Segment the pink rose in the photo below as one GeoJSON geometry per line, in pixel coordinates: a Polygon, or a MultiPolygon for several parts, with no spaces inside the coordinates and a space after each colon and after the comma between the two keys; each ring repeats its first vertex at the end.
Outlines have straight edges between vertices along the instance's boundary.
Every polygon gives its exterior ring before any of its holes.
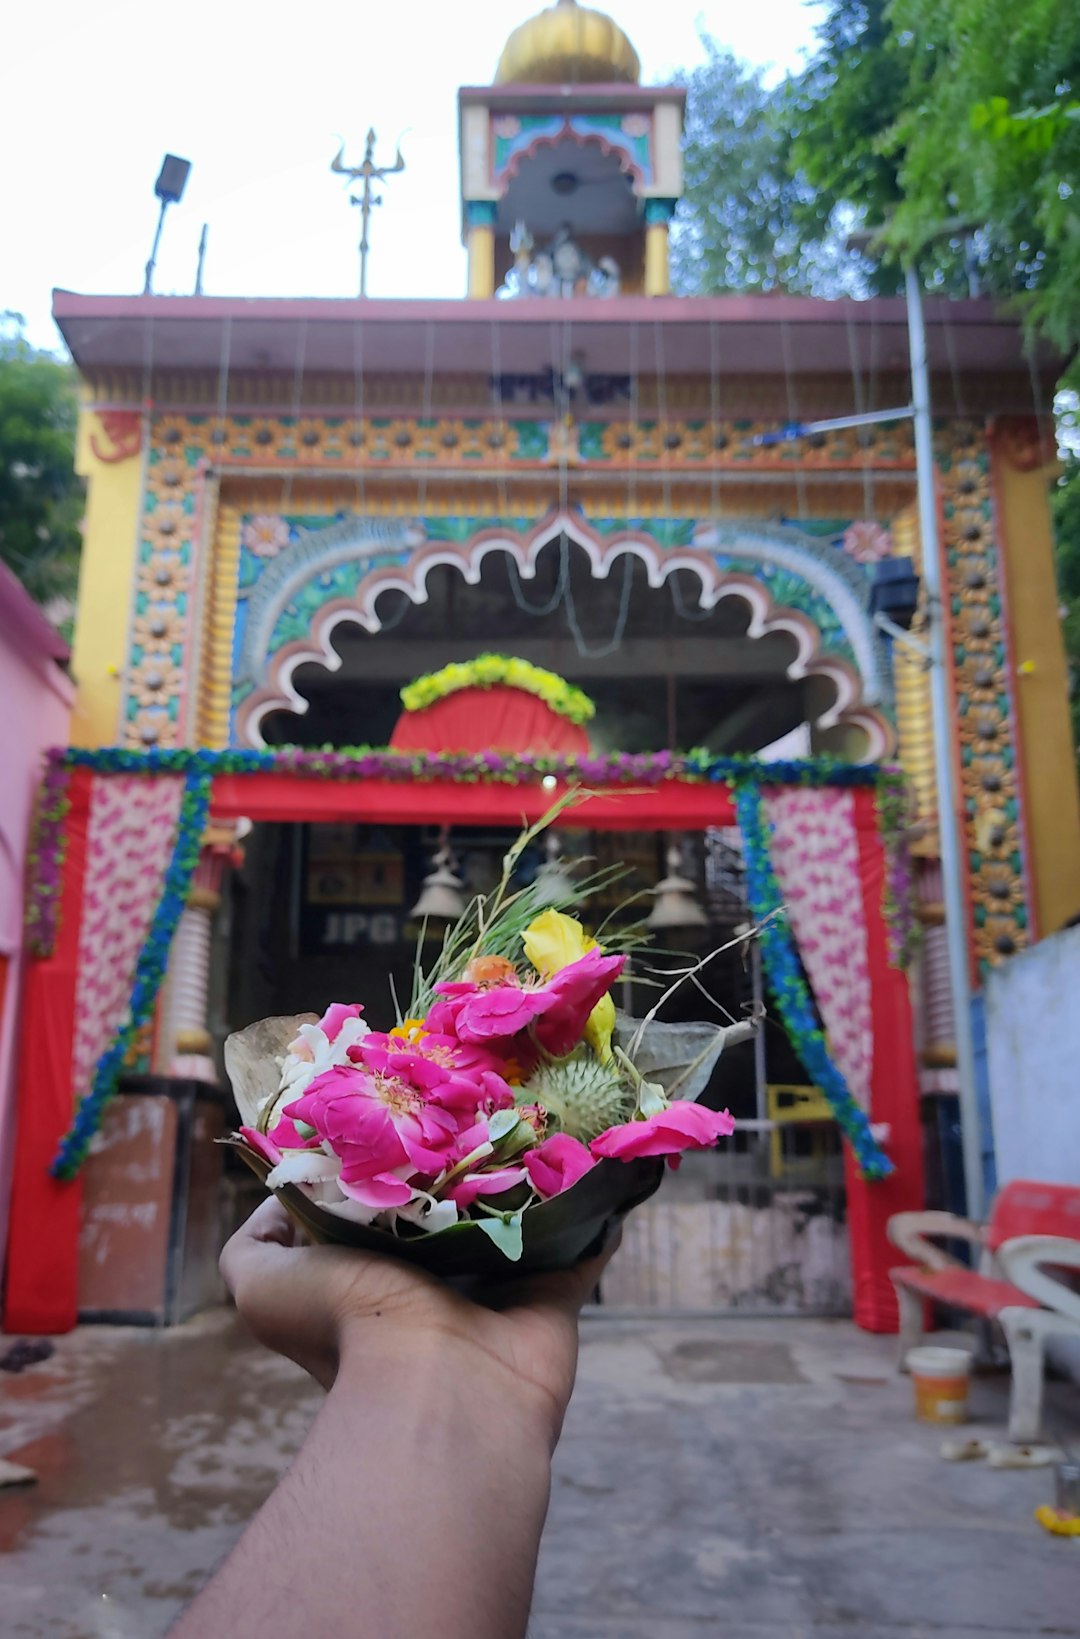
{"type": "Polygon", "coordinates": [[[275,1125],[266,1135],[270,1142],[280,1150],[292,1150],[319,1147],[319,1137],[302,1137],[294,1122],[288,1116],[282,1115],[275,1125]]]}
{"type": "Polygon", "coordinates": [[[678,1101],[644,1120],[636,1120],[608,1129],[593,1140],[589,1147],[594,1156],[623,1160],[674,1155],[690,1149],[707,1149],[734,1131],[735,1123],[728,1111],[712,1111],[697,1103],[678,1101]]]}
{"type": "Polygon", "coordinates": [[[359,1018],[363,1008],[358,1004],[331,1003],[317,1025],[331,1043],[336,1039],[345,1021],[350,1018],[359,1018]]]}
{"type": "Polygon", "coordinates": [[[344,1168],[338,1181],[342,1194],[370,1208],[381,1210],[408,1205],[414,1196],[410,1185],[397,1177],[386,1174],[355,1180],[347,1179],[344,1168]]]}
{"type": "Polygon", "coordinates": [[[503,1064],[494,1053],[470,1043],[462,1043],[449,1034],[428,1033],[419,1040],[411,1041],[373,1032],[348,1050],[348,1058],[370,1070],[405,1078],[433,1101],[448,1108],[466,1110],[471,1114],[486,1100],[494,1101],[493,1107],[503,1107],[513,1102],[512,1092],[499,1074],[503,1064]]]}
{"type": "Polygon", "coordinates": [[[534,1188],[541,1197],[548,1199],[572,1187],[596,1163],[586,1146],[568,1134],[556,1133],[534,1148],[523,1153],[522,1163],[534,1188]]]}
{"type": "Polygon", "coordinates": [[[566,1056],[581,1040],[590,1015],[621,973],[626,959],[624,955],[605,955],[598,946],[561,970],[542,987],[550,1003],[535,1031],[536,1039],[544,1050],[556,1057],[566,1056]]]}
{"type": "Polygon", "coordinates": [[[623,969],[625,956],[606,956],[597,947],[541,985],[526,987],[510,983],[482,986],[461,982],[440,984],[435,988],[444,999],[428,1012],[428,1021],[436,1030],[453,1035],[457,1040],[482,1045],[506,1044],[531,1027],[539,1046],[558,1058],[570,1052],[582,1038],[588,1018],[623,969]]]}
{"type": "Polygon", "coordinates": [[[249,1147],[273,1167],[279,1164],[282,1159],[282,1151],[272,1139],[255,1128],[248,1126],[241,1126],[239,1130],[249,1147]]]}
{"type": "Polygon", "coordinates": [[[454,1027],[458,1039],[480,1045],[495,1041],[506,1041],[524,1031],[548,1006],[548,998],[542,989],[528,990],[516,985],[500,985],[488,989],[470,987],[471,993],[454,999],[454,1027]]]}
{"type": "Polygon", "coordinates": [[[307,1122],[343,1161],[342,1184],[366,1181],[407,1167],[432,1178],[444,1169],[461,1125],[453,1113],[425,1101],[421,1091],[402,1078],[366,1071],[356,1065],[335,1066],[313,1080],[303,1097],[286,1107],[286,1116],[307,1122]]]}

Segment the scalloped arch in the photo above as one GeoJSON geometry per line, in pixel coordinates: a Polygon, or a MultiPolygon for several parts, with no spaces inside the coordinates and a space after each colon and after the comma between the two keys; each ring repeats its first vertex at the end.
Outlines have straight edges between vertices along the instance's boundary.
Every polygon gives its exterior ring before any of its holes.
{"type": "Polygon", "coordinates": [[[494,179],[501,185],[501,197],[505,197],[510,184],[518,178],[522,162],[533,157],[542,147],[555,147],[568,140],[579,146],[597,146],[606,157],[614,155],[617,159],[620,171],[631,179],[635,193],[648,184],[648,178],[626,147],[612,141],[600,131],[581,131],[575,128],[569,117],[556,131],[537,133],[528,144],[512,154],[494,179]]]}
{"type": "Polygon", "coordinates": [[[478,585],[489,553],[513,555],[523,580],[534,578],[541,550],[561,534],[586,553],[594,579],[607,579],[615,562],[630,554],[644,565],[649,586],[659,590],[676,570],[686,570],[698,578],[698,607],[708,611],[729,597],[740,600],[749,611],[747,634],[752,640],[781,632],[795,643],[795,656],[786,669],[790,679],[822,678],[833,686],[834,700],[814,721],[821,730],[849,724],[867,735],[866,761],[878,760],[890,750],[893,734],[876,705],[880,688],[879,656],[870,623],[846,574],[801,553],[794,532],[700,526],[690,547],[665,549],[645,531],[628,529],[602,537],[577,513],[553,511],[525,535],[496,524],[478,531],[465,545],[422,540],[414,523],[388,527],[380,543],[384,549],[394,528],[402,550],[413,547],[405,561],[374,568],[364,575],[351,599],[331,598],[313,614],[305,638],[294,640],[269,653],[274,621],[300,582],[372,544],[365,524],[349,521],[311,534],[278,576],[267,575],[259,605],[251,614],[241,673],[257,686],[238,709],[236,726],[239,743],[262,747],[261,720],[280,708],[303,715],[309,705],[292,684],[297,667],[314,662],[332,672],[342,665],[331,639],[339,624],[355,624],[374,636],[382,626],[376,602],[385,591],[399,590],[415,604],[427,602],[427,577],[436,566],[454,568],[468,585],[478,585]],[[723,568],[713,555],[720,546],[744,558],[785,562],[831,598],[862,671],[823,646],[821,631],[808,614],[775,602],[767,585],[749,574],[723,568]]]}

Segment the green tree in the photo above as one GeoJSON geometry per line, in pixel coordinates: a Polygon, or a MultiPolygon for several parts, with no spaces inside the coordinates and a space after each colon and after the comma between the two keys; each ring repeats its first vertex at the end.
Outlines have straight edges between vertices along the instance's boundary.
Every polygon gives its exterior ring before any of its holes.
{"type": "Polygon", "coordinates": [[[74,371],[52,354],[33,348],[26,339],[22,317],[9,312],[0,316],[0,557],[17,575],[33,598],[45,606],[63,607],[74,602],[81,542],[82,487],[74,472],[74,457],[77,402],[74,371]]]}
{"type": "Polygon", "coordinates": [[[766,88],[761,75],[706,36],[702,38],[708,56],[704,64],[684,76],[688,93],[684,157],[685,193],[671,238],[674,286],[684,294],[773,289],[826,295],[843,294],[858,275],[838,238],[828,235],[826,222],[814,218],[814,190],[793,167],[784,115],[786,87],[766,88]]]}
{"type": "Polygon", "coordinates": [[[1073,451],[1066,454],[1052,503],[1056,543],[1056,556],[1059,590],[1063,612],[1062,629],[1069,669],[1069,694],[1075,742],[1080,746],[1080,453],[1073,451]]]}
{"type": "Polygon", "coordinates": [[[1068,0],[893,0],[889,12],[895,39],[906,53],[907,79],[902,110],[882,146],[896,155],[902,196],[889,235],[900,252],[912,252],[945,216],[956,213],[976,223],[986,260],[995,273],[995,287],[1017,292],[1032,323],[1064,350],[1080,343],[1080,230],[1076,195],[1080,178],[1080,7],[1068,0]]]}

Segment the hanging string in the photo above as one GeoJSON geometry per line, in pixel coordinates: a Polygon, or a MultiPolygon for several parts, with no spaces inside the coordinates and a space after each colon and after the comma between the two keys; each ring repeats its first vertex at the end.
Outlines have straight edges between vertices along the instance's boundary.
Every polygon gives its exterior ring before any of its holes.
{"type": "MultiPolygon", "coordinates": [[[[791,354],[789,329],[787,319],[781,318],[780,325],[783,365],[784,363],[788,419],[791,424],[797,424],[800,420],[791,354]]],[[[800,461],[796,468],[795,479],[798,519],[803,524],[808,514],[806,476],[800,461]]]]}
{"type": "Polygon", "coordinates": [[[946,353],[950,374],[955,412],[960,419],[967,419],[967,412],[965,394],[956,354],[954,329],[950,320],[948,309],[949,305],[946,301],[943,310],[943,324],[946,353]]]}
{"type": "MultiPolygon", "coordinates": [[[[633,553],[626,552],[624,575],[615,627],[611,639],[598,649],[590,649],[580,627],[573,596],[571,578],[567,574],[565,600],[568,626],[578,651],[582,658],[595,660],[604,658],[620,649],[624,636],[629,614],[633,582],[633,553]]],[[[564,535],[562,545],[565,550],[569,546],[564,535]]]]}
{"type": "Polygon", "coordinates": [[[225,425],[227,417],[231,350],[231,337],[232,317],[227,314],[224,319],[222,330],[222,341],[219,360],[217,406],[218,426],[216,430],[220,441],[225,444],[225,425]]]}
{"type": "Polygon", "coordinates": [[[568,584],[568,569],[569,557],[568,542],[564,532],[559,539],[560,565],[554,593],[549,601],[541,605],[531,605],[525,597],[518,563],[514,553],[508,553],[508,575],[511,591],[518,608],[528,615],[542,617],[554,613],[562,601],[568,584]]]}
{"type": "Polygon", "coordinates": [[[491,406],[495,414],[497,437],[496,470],[499,513],[503,519],[509,520],[509,507],[507,477],[507,429],[501,385],[501,340],[499,323],[493,316],[490,321],[491,353],[491,406]]]}
{"type": "Polygon", "coordinates": [[[637,484],[639,449],[640,409],[639,382],[639,331],[637,322],[633,321],[630,326],[629,343],[630,389],[630,453],[627,495],[628,521],[636,522],[638,518],[638,497],[637,484]]]}
{"type": "Polygon", "coordinates": [[[695,610],[685,604],[677,576],[682,571],[676,571],[668,579],[674,609],[677,616],[681,619],[691,622],[705,622],[711,619],[714,613],[714,608],[704,608],[700,606],[695,610]]]}
{"type": "Polygon", "coordinates": [[[366,468],[364,443],[365,437],[364,417],[365,401],[363,354],[363,320],[358,318],[353,331],[354,406],[353,447],[356,453],[355,469],[356,487],[356,503],[358,515],[364,516],[366,512],[366,468]]]}
{"type": "MultiPolygon", "coordinates": [[[[852,381],[856,414],[861,416],[867,412],[867,400],[863,388],[863,379],[859,361],[857,335],[852,310],[849,304],[845,320],[849,357],[849,365],[852,381]]],[[[870,448],[871,438],[871,428],[867,425],[857,428],[862,458],[863,517],[869,520],[875,518],[875,500],[870,448]]]]}
{"type": "Polygon", "coordinates": [[[665,360],[663,332],[659,319],[654,321],[654,367],[656,372],[657,414],[661,433],[663,453],[661,475],[662,505],[664,518],[672,519],[671,482],[669,436],[665,360]]]}
{"type": "Polygon", "coordinates": [[[377,604],[379,600],[377,596],[375,601],[376,605],[374,612],[379,623],[377,635],[381,636],[393,631],[401,624],[409,610],[415,606],[408,593],[401,592],[402,601],[398,608],[392,616],[384,620],[378,615],[377,604]]]}
{"type": "MultiPolygon", "coordinates": [[[[295,425],[301,419],[303,406],[303,384],[305,364],[307,319],[302,317],[299,324],[294,371],[292,403],[292,412],[294,423],[294,435],[296,430],[295,425]]],[[[287,471],[283,499],[283,510],[287,512],[291,507],[296,466],[296,458],[294,455],[294,463],[287,471]]]]}
{"type": "MultiPolygon", "coordinates": [[[[425,361],[423,395],[421,412],[422,422],[430,422],[434,420],[433,409],[435,338],[434,320],[428,319],[425,330],[425,361]]],[[[427,494],[427,477],[428,465],[421,461],[418,480],[417,503],[419,514],[422,518],[426,510],[427,494]]]]}
{"type": "Polygon", "coordinates": [[[719,332],[715,318],[709,320],[710,384],[710,517],[713,522],[718,521],[720,477],[717,442],[719,435],[721,401],[720,397],[719,332]]]}

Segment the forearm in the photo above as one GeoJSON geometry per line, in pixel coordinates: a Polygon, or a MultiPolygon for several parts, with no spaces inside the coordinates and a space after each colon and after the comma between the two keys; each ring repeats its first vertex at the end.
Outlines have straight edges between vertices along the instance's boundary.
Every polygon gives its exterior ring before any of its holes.
{"type": "Polygon", "coordinates": [[[340,1374],[296,1460],[223,1567],[174,1631],[179,1639],[227,1632],[231,1639],[320,1639],[320,1635],[348,1633],[369,1639],[514,1639],[525,1633],[538,1546],[548,1502],[554,1418],[530,1397],[508,1393],[499,1373],[463,1369],[450,1344],[446,1360],[397,1352],[390,1357],[344,1355],[340,1374]]]}

